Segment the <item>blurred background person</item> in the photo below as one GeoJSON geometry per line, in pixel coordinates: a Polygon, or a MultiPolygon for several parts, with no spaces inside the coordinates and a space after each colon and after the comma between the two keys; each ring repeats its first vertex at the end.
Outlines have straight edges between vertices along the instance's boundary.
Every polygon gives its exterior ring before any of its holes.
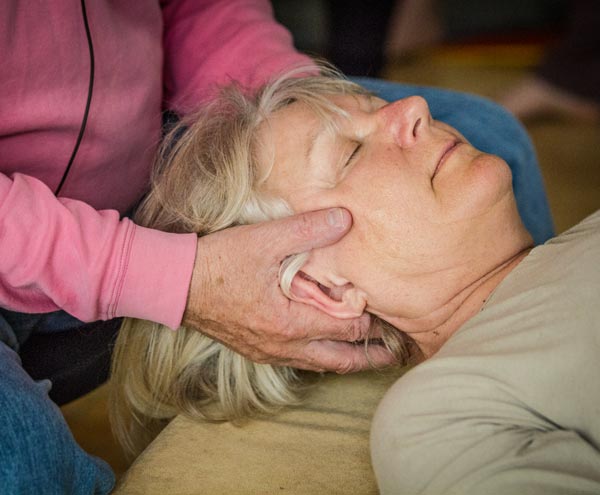
{"type": "Polygon", "coordinates": [[[596,123],[600,122],[600,3],[596,0],[573,0],[568,3],[569,15],[566,31],[555,46],[548,50],[542,62],[532,74],[508,90],[500,102],[521,120],[544,116],[558,115],[596,123]]]}

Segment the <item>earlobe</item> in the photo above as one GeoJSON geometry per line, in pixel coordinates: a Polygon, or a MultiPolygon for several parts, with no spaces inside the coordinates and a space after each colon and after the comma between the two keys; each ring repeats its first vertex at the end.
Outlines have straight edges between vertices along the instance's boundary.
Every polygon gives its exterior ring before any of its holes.
{"type": "Polygon", "coordinates": [[[350,283],[340,286],[329,287],[322,285],[317,281],[303,272],[299,271],[292,280],[291,289],[291,295],[292,299],[313,306],[334,317],[344,319],[355,318],[362,315],[366,306],[366,294],[361,290],[355,287],[350,283]]]}

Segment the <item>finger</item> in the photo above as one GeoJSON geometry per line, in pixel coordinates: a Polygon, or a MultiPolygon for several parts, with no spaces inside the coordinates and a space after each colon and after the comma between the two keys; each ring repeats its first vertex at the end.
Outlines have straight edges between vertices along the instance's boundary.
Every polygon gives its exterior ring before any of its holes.
{"type": "Polygon", "coordinates": [[[275,230],[273,237],[283,256],[308,251],[312,249],[329,245],[336,242],[347,233],[352,224],[352,218],[349,212],[341,207],[304,213],[270,223],[275,230]]]}
{"type": "Polygon", "coordinates": [[[289,305],[289,319],[292,332],[302,336],[309,340],[331,340],[353,342],[369,338],[369,332],[371,319],[369,314],[365,313],[358,318],[348,319],[341,319],[330,316],[320,310],[299,302],[291,301],[289,305]],[[298,329],[294,332],[294,326],[298,329]]]}
{"type": "Polygon", "coordinates": [[[383,336],[384,331],[381,325],[382,324],[371,324],[368,337],[370,339],[381,339],[383,336]]]}
{"type": "Polygon", "coordinates": [[[368,369],[378,369],[397,364],[397,360],[389,350],[382,345],[376,344],[369,345],[365,351],[365,345],[360,345],[324,340],[326,341],[314,341],[308,344],[305,349],[307,357],[304,362],[298,362],[293,365],[298,368],[319,371],[330,371],[342,374],[350,373],[368,369]]]}

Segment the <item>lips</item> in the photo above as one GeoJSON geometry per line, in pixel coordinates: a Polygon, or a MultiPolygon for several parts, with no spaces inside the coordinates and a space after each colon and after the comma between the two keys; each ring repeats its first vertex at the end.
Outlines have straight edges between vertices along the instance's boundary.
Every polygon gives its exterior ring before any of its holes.
{"type": "Polygon", "coordinates": [[[460,141],[456,139],[446,143],[441,153],[436,166],[433,172],[431,179],[435,177],[448,158],[460,143],[460,141]]]}

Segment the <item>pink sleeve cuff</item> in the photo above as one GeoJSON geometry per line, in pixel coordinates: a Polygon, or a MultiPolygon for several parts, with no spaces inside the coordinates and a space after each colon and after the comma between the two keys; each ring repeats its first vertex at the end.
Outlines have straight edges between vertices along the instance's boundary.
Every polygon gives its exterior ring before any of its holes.
{"type": "Polygon", "coordinates": [[[120,287],[114,316],[128,316],[158,322],[175,330],[180,326],[185,308],[196,254],[197,234],[179,234],[167,233],[138,226],[135,226],[135,230],[126,248],[124,274],[120,287]]]}

